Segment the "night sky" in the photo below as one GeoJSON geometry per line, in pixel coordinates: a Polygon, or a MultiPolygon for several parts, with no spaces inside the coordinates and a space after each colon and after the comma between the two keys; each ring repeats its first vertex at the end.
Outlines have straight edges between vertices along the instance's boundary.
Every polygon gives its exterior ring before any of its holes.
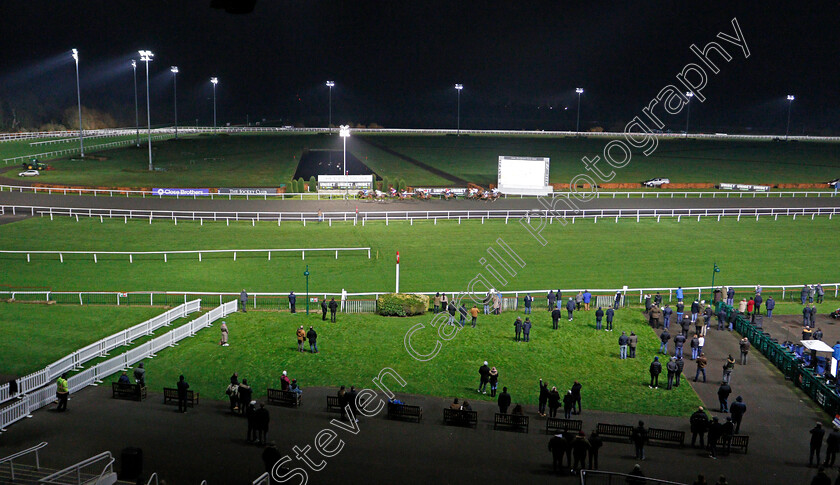
{"type": "MultiPolygon", "coordinates": [[[[241,124],[263,118],[320,127],[327,123],[328,106],[326,80],[333,80],[333,122],[376,123],[388,127],[455,127],[457,83],[461,83],[461,128],[540,129],[574,129],[578,86],[585,89],[581,104],[581,127],[622,128],[688,63],[698,61],[688,48],[717,40],[734,57],[730,63],[720,62],[721,73],[710,76],[705,103],[691,103],[691,131],[783,132],[787,116],[786,94],[797,95],[792,107],[791,133],[822,134],[839,131],[838,60],[840,56],[840,5],[836,2],[654,2],[574,2],[533,0],[524,2],[387,1],[259,0],[253,14],[233,15],[209,7],[209,1],[54,1],[31,0],[0,3],[0,99],[16,102],[39,100],[47,111],[75,106],[75,73],[69,49],[80,49],[82,104],[110,111],[127,125],[133,124],[134,102],[130,59],[142,48],[157,54],[150,66],[152,124],[173,123],[171,65],[178,65],[179,120],[184,123],[212,124],[212,89],[208,78],[218,76],[218,123],[241,124]],[[736,16],[752,54],[747,60],[736,46],[715,39],[717,32],[734,33],[730,22],[736,16]]],[[[668,128],[679,131],[685,128],[685,112],[667,119],[668,128]]],[[[144,104],[145,72],[138,66],[140,105],[144,104]]]]}

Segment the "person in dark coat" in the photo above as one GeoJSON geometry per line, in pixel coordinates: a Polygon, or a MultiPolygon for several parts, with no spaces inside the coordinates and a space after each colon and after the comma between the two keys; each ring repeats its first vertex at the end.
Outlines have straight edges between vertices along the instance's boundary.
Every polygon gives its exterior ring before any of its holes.
{"type": "Polygon", "coordinates": [[[772,311],[774,310],[775,306],[775,301],[772,297],[768,297],[767,301],[766,301],[765,305],[767,312],[767,317],[770,318],[772,317],[772,311]]]}
{"type": "Polygon", "coordinates": [[[644,298],[645,308],[645,312],[649,312],[653,306],[653,302],[650,296],[651,295],[645,295],[644,298]]]}
{"type": "Polygon", "coordinates": [[[572,414],[580,414],[582,410],[581,403],[581,395],[582,385],[576,380],[575,380],[570,390],[571,393],[574,400],[574,403],[577,411],[572,414]]]}
{"type": "Polygon", "coordinates": [[[686,336],[682,333],[675,335],[674,339],[675,357],[682,358],[683,356],[683,347],[686,340],[686,336]]]}
{"type": "Polygon", "coordinates": [[[665,329],[669,329],[671,320],[671,317],[673,313],[673,311],[667,303],[662,311],[663,319],[663,326],[665,329]]]}
{"type": "Polygon", "coordinates": [[[185,380],[184,376],[180,374],[179,379],[177,384],[178,402],[178,411],[182,413],[187,413],[187,392],[189,388],[189,384],[185,380]]]}
{"type": "Polygon", "coordinates": [[[674,379],[677,368],[676,362],[676,358],[672,357],[666,364],[667,376],[667,383],[666,390],[671,390],[673,386],[674,379]]]}
{"type": "Polygon", "coordinates": [[[555,303],[556,299],[553,290],[550,290],[547,296],[548,310],[550,311],[555,307],[555,303]]]}
{"type": "Polygon", "coordinates": [[[527,317],[522,325],[523,338],[524,342],[529,342],[530,340],[530,332],[532,325],[532,324],[529,317],[527,317]]]}
{"type": "Polygon", "coordinates": [[[655,356],[653,362],[650,364],[649,371],[651,377],[650,388],[658,388],[658,378],[661,373],[662,369],[661,363],[659,361],[657,356],[655,356]]]}
{"type": "Polygon", "coordinates": [[[661,343],[660,347],[659,352],[663,354],[668,354],[668,342],[671,340],[671,336],[667,329],[664,329],[660,335],[660,339],[661,343]]]}
{"type": "Polygon", "coordinates": [[[615,312],[613,308],[608,308],[605,313],[606,319],[606,331],[613,331],[613,324],[614,314],[615,312]]]}
{"type": "Polygon", "coordinates": [[[558,308],[554,308],[551,312],[552,323],[554,331],[555,330],[557,330],[559,326],[559,319],[561,318],[562,314],[561,310],[558,308]]]}
{"type": "Polygon", "coordinates": [[[573,313],[575,309],[575,303],[573,299],[571,298],[570,297],[566,304],[566,307],[568,315],[568,321],[572,321],[573,319],[573,313]]]}
{"type": "Polygon", "coordinates": [[[564,414],[565,419],[571,419],[572,410],[574,409],[574,398],[571,393],[570,389],[565,396],[564,394],[563,400],[564,414]]]}
{"type": "Polygon", "coordinates": [[[584,432],[580,431],[575,437],[572,442],[572,448],[574,460],[572,468],[573,472],[578,472],[586,466],[586,458],[591,448],[591,446],[587,439],[584,432]]]}
{"type": "Polygon", "coordinates": [[[732,438],[734,434],[734,424],[732,421],[731,417],[726,417],[726,421],[722,426],[721,443],[721,447],[726,450],[727,455],[731,452],[731,444],[732,438]]]}
{"type": "Polygon", "coordinates": [[[225,393],[229,396],[230,406],[230,412],[238,412],[238,407],[239,399],[238,390],[239,386],[238,373],[234,372],[234,373],[230,378],[230,384],[225,393]]]}
{"type": "Polygon", "coordinates": [[[296,296],[293,291],[290,293],[288,297],[290,309],[291,314],[292,313],[296,313],[296,296]]]}
{"type": "Polygon", "coordinates": [[[310,346],[310,353],[318,353],[319,351],[317,345],[317,333],[311,325],[306,335],[310,346]]]}
{"type": "Polygon", "coordinates": [[[629,475],[626,479],[626,483],[630,485],[643,485],[646,483],[645,476],[641,470],[640,465],[636,464],[629,474],[629,475]]]}
{"type": "Polygon", "coordinates": [[[754,297],[754,314],[756,315],[760,315],[761,313],[760,308],[763,301],[762,295],[758,294],[754,297]]]}
{"type": "Polygon", "coordinates": [[[531,314],[531,309],[533,300],[533,296],[532,298],[529,292],[524,298],[524,303],[525,313],[526,315],[531,314]]]}
{"type": "MultiPolygon", "coordinates": [[[[141,387],[145,387],[145,372],[144,363],[140,362],[137,368],[134,369],[133,373],[136,383],[141,387]]],[[[16,388],[13,393],[13,391],[10,385],[10,397],[14,397],[16,393],[16,388]]]]}
{"type": "Polygon", "coordinates": [[[454,326],[455,322],[455,317],[457,312],[457,308],[454,303],[455,302],[449,302],[447,306],[447,311],[449,315],[449,324],[454,326]]]}
{"type": "Polygon", "coordinates": [[[623,360],[627,358],[627,349],[629,342],[629,338],[626,334],[626,332],[622,332],[618,340],[618,342],[620,349],[620,359],[623,360]]]}
{"type": "Polygon", "coordinates": [[[241,309],[243,312],[247,312],[247,305],[248,297],[247,293],[244,288],[240,294],[240,305],[241,309]]]}
{"type": "Polygon", "coordinates": [[[589,469],[596,470],[598,469],[598,457],[599,451],[603,444],[603,441],[600,437],[597,431],[593,430],[590,435],[589,440],[590,447],[589,454],[589,469]]]}
{"type": "Polygon", "coordinates": [[[740,432],[740,427],[742,419],[747,409],[742,397],[737,395],[735,403],[730,406],[730,411],[733,422],[735,426],[734,433],[737,434],[740,432]]]}
{"type": "Polygon", "coordinates": [[[326,299],[322,299],[320,304],[322,312],[322,321],[326,321],[326,317],[328,309],[328,305],[326,299]]]}
{"type": "Polygon", "coordinates": [[[560,407],[560,402],[561,400],[559,392],[556,387],[552,387],[551,391],[549,393],[548,404],[550,413],[550,417],[556,417],[557,413],[557,409],[560,407]]]}
{"type": "Polygon", "coordinates": [[[628,338],[628,349],[629,351],[628,358],[635,358],[636,349],[637,345],[638,338],[635,333],[631,331],[631,333],[628,338]]]}
{"type": "Polygon", "coordinates": [[[238,390],[239,398],[239,407],[241,415],[246,413],[248,404],[252,401],[252,388],[248,384],[247,379],[243,379],[240,385],[238,390]]]}
{"type": "Polygon", "coordinates": [[[249,402],[246,407],[245,415],[247,423],[247,435],[246,440],[249,442],[253,442],[257,441],[257,431],[258,427],[255,420],[256,404],[255,402],[249,402]]]}
{"type": "Polygon", "coordinates": [[[840,432],[835,427],[829,434],[826,440],[826,457],[825,461],[823,465],[833,467],[836,459],[836,455],[840,449],[840,432]]]}
{"type": "Polygon", "coordinates": [[[621,292],[619,291],[617,291],[615,296],[613,308],[616,309],[618,309],[620,305],[621,301],[621,292]]]}
{"type": "Polygon", "coordinates": [[[507,391],[507,387],[503,387],[502,393],[499,394],[498,402],[499,410],[500,414],[507,414],[508,409],[512,401],[511,396],[507,391]]]}
{"type": "Polygon", "coordinates": [[[604,312],[600,306],[596,310],[595,314],[596,322],[596,330],[601,330],[602,328],[602,320],[604,316],[604,312]]]}
{"type": "Polygon", "coordinates": [[[704,438],[705,434],[709,425],[709,420],[707,415],[702,406],[690,416],[690,428],[692,435],[691,442],[691,446],[694,447],[697,438],[699,437],[700,447],[705,449],[704,438]]]}
{"type": "Polygon", "coordinates": [[[676,360],[677,369],[675,373],[675,381],[674,386],[679,388],[682,373],[683,373],[685,361],[680,355],[676,360]]]}
{"type": "Polygon", "coordinates": [[[484,361],[483,365],[479,368],[480,380],[480,384],[478,390],[479,394],[480,393],[486,394],[486,387],[489,381],[490,372],[490,368],[488,362],[484,361]]]}
{"type": "Polygon", "coordinates": [[[539,416],[545,417],[545,413],[546,407],[549,397],[550,392],[546,383],[540,378],[539,381],[539,396],[538,400],[539,404],[539,416]]]}
{"type": "Polygon", "coordinates": [[[358,404],[357,397],[358,393],[355,388],[355,386],[351,386],[349,391],[346,394],[347,405],[349,408],[350,413],[354,416],[356,424],[358,422],[358,404]]]}
{"type": "Polygon", "coordinates": [[[347,393],[346,389],[344,385],[342,385],[339,390],[337,394],[339,406],[341,411],[341,420],[345,420],[347,417],[346,408],[348,404],[346,395],[347,393]]]}
{"type": "Polygon", "coordinates": [[[269,426],[270,418],[269,411],[265,407],[263,403],[259,403],[259,408],[254,412],[254,417],[259,444],[265,445],[269,426]]]}
{"type": "Polygon", "coordinates": [[[717,417],[713,417],[708,430],[708,446],[710,454],[709,457],[716,459],[716,455],[717,447],[722,436],[723,432],[723,425],[719,421],[717,417]]]}
{"type": "Polygon", "coordinates": [[[698,316],[700,312],[700,305],[699,300],[695,299],[692,303],[690,307],[691,315],[691,323],[696,323],[698,316]]]}
{"type": "Polygon", "coordinates": [[[731,393],[731,388],[728,383],[723,382],[720,386],[717,392],[719,398],[720,408],[720,412],[725,413],[729,413],[728,404],[728,398],[731,393]]]}
{"type": "Polygon", "coordinates": [[[727,291],[727,297],[726,304],[730,306],[734,304],[735,291],[733,287],[729,287],[727,291]]]}
{"type": "Polygon", "coordinates": [[[338,306],[338,304],[335,300],[335,298],[332,298],[328,306],[330,310],[331,318],[331,322],[335,323],[336,321],[336,314],[338,306]]]}
{"type": "Polygon", "coordinates": [[[561,471],[563,468],[563,458],[567,451],[568,443],[562,434],[557,434],[551,438],[548,444],[548,448],[553,457],[553,469],[555,473],[561,471]]]}
{"type": "Polygon", "coordinates": [[[648,434],[643,421],[639,421],[638,425],[634,428],[630,437],[630,441],[634,443],[635,447],[635,459],[645,460],[645,445],[648,439],[648,434]]]}
{"type": "Polygon", "coordinates": [[[661,307],[663,299],[661,294],[657,291],[653,299],[654,304],[661,307]]]}
{"type": "Polygon", "coordinates": [[[820,464],[820,452],[825,431],[822,427],[822,424],[818,422],[815,427],[810,430],[811,437],[810,440],[809,466],[813,466],[813,460],[816,456],[816,463],[820,464]]]}

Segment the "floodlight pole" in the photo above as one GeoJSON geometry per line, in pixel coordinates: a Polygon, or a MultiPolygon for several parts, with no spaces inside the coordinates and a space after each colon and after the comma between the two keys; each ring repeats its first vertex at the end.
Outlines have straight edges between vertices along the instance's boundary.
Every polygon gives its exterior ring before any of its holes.
{"type": "Polygon", "coordinates": [[[218,80],[216,77],[212,77],[211,82],[213,86],[213,109],[214,129],[214,133],[215,135],[217,129],[216,114],[216,85],[218,84],[218,80]]]}
{"type": "Polygon", "coordinates": [[[79,69],[79,61],[78,50],[74,48],[72,51],[72,56],[75,62],[76,75],[77,93],[78,106],[79,116],[79,130],[80,152],[80,156],[84,158],[83,130],[82,121],[82,116],[80,94],[79,69]]]}
{"type": "Polygon", "coordinates": [[[335,84],[334,81],[327,81],[326,84],[329,88],[329,102],[328,100],[329,108],[329,114],[328,129],[331,133],[332,126],[331,117],[331,91],[335,84]]]}
{"type": "Polygon", "coordinates": [[[463,84],[455,84],[455,88],[457,92],[457,136],[460,136],[460,93],[463,88],[463,84]]]}
{"type": "Polygon", "coordinates": [[[172,66],[170,70],[173,74],[174,99],[175,128],[175,139],[178,140],[178,128],[177,105],[177,75],[180,69],[176,66],[172,66]]]}
{"type": "Polygon", "coordinates": [[[787,125],[785,139],[786,140],[788,139],[790,122],[791,117],[791,113],[792,101],[796,98],[792,95],[787,95],[787,99],[789,102],[788,110],[787,125]]]}
{"type": "Polygon", "coordinates": [[[148,137],[149,165],[149,171],[153,171],[152,152],[151,127],[150,120],[150,100],[149,77],[149,62],[151,62],[154,55],[151,51],[138,51],[141,57],[141,61],[144,61],[146,65],[146,85],[147,115],[148,137]]]}
{"type": "Polygon", "coordinates": [[[583,88],[576,88],[576,92],[578,95],[577,115],[576,132],[579,132],[580,112],[581,96],[584,91],[583,88]]]}
{"type": "Polygon", "coordinates": [[[686,106],[687,110],[686,126],[685,133],[685,137],[687,137],[689,128],[690,110],[690,102],[693,96],[694,96],[693,92],[689,91],[685,93],[687,100],[686,106]]]}
{"type": "Polygon", "coordinates": [[[136,137],[136,146],[140,148],[139,129],[139,110],[137,89],[136,68],[136,61],[132,59],[131,63],[133,70],[134,86],[135,108],[135,115],[136,137]]]}
{"type": "Polygon", "coordinates": [[[345,176],[347,175],[346,164],[346,141],[350,134],[349,125],[341,125],[339,133],[343,140],[343,174],[341,175],[345,176]]]}

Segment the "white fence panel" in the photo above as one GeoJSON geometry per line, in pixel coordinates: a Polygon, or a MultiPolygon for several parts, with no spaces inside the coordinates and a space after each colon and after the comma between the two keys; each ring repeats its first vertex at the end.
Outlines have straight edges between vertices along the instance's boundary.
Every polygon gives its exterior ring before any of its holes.
{"type": "Polygon", "coordinates": [[[21,400],[11,406],[8,406],[0,410],[0,431],[5,431],[7,426],[29,415],[28,404],[26,400],[21,400]]]}

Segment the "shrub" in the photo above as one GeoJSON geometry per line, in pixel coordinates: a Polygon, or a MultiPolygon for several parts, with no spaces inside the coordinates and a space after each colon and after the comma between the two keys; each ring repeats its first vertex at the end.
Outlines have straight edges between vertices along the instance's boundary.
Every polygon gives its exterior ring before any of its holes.
{"type": "Polygon", "coordinates": [[[382,186],[382,191],[387,191],[389,186],[390,181],[389,181],[388,177],[384,176],[383,175],[382,186]]]}
{"type": "Polygon", "coordinates": [[[309,191],[312,192],[316,192],[317,190],[317,181],[315,175],[311,176],[308,183],[309,183],[309,191]]]}
{"type": "Polygon", "coordinates": [[[397,189],[401,191],[406,190],[406,183],[404,179],[400,179],[398,185],[400,187],[397,189]]]}
{"type": "Polygon", "coordinates": [[[387,316],[405,316],[420,315],[425,313],[429,306],[429,298],[427,295],[411,294],[382,294],[377,300],[377,311],[380,315],[387,316]]]}

